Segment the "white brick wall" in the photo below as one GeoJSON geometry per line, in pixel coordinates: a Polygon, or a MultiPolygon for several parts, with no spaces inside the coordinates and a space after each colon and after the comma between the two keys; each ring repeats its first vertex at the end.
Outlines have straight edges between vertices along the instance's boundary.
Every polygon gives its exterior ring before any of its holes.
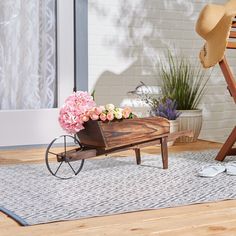
{"type": "MultiPolygon", "coordinates": [[[[158,76],[154,71],[154,66],[158,59],[163,53],[166,47],[175,48],[192,58],[198,60],[198,53],[204,42],[195,32],[195,23],[198,17],[200,11],[208,1],[204,0],[121,0],[88,0],[89,4],[88,33],[89,31],[89,90],[96,89],[95,99],[98,104],[113,103],[120,106],[131,97],[127,96],[127,92],[134,89],[137,84],[142,81],[149,85],[157,85],[158,81],[158,76]]],[[[222,74],[218,66],[216,66],[208,83],[208,88],[200,106],[203,110],[204,121],[200,138],[209,140],[224,141],[235,124],[236,109],[233,101],[227,91],[225,82],[222,74]]],[[[235,51],[227,52],[231,65],[236,65],[236,49],[235,51]]],[[[213,3],[224,3],[224,0],[214,0],[213,3]]],[[[232,68],[236,71],[236,67],[232,68]]]]}

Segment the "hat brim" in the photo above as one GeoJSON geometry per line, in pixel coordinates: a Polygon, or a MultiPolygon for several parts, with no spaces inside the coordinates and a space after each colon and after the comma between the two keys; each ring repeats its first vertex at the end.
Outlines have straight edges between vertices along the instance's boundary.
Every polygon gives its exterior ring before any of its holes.
{"type": "Polygon", "coordinates": [[[199,55],[200,59],[201,62],[204,68],[208,68],[213,66],[215,65],[222,60],[224,56],[225,50],[227,46],[229,36],[233,18],[234,18],[236,14],[236,10],[235,10],[225,14],[224,15],[211,32],[207,35],[205,44],[201,50],[199,55]]]}

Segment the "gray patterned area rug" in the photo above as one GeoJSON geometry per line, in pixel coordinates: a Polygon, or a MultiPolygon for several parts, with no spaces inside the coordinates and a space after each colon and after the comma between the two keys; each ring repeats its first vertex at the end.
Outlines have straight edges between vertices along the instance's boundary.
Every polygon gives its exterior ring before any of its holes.
{"type": "MultiPolygon", "coordinates": [[[[180,206],[191,204],[217,201],[236,198],[236,176],[230,176],[225,173],[220,174],[213,178],[206,178],[198,177],[197,173],[202,166],[215,163],[214,158],[218,150],[212,150],[201,152],[186,152],[169,156],[169,170],[163,170],[160,156],[148,155],[142,155],[142,165],[136,166],[134,157],[109,157],[102,159],[94,159],[86,160],[84,167],[77,177],[69,180],[61,180],[56,178],[49,174],[44,164],[25,164],[0,166],[0,210],[8,214],[23,225],[31,225],[59,221],[79,219],[89,217],[109,215],[142,210],[155,209],[180,206]]],[[[235,159],[228,157],[226,162],[235,159]]]]}

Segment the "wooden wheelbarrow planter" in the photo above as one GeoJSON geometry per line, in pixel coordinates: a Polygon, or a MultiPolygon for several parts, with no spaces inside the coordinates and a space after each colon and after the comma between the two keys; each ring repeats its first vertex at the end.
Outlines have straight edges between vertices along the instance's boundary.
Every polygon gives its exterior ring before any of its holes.
{"type": "Polygon", "coordinates": [[[193,134],[189,131],[183,132],[169,133],[169,120],[159,117],[148,117],[146,118],[140,118],[117,120],[110,122],[94,121],[90,120],[84,124],[85,129],[78,132],[76,136],[64,135],[53,140],[49,145],[46,152],[46,163],[48,168],[52,175],[61,178],[66,179],[78,174],[82,169],[85,159],[117,152],[125,150],[132,149],[135,151],[136,161],[137,165],[141,163],[141,159],[140,148],[153,145],[160,144],[162,160],[164,169],[168,169],[168,154],[167,141],[171,141],[183,135],[191,136],[193,134]],[[63,152],[57,153],[51,150],[53,146],[59,139],[62,139],[64,148],[63,152]],[[71,172],[66,176],[60,176],[59,171],[63,163],[66,163],[71,172]],[[78,144],[78,148],[68,150],[67,138],[73,139],[74,144],[78,144]],[[72,162],[80,162],[77,168],[73,167],[72,162]],[[56,162],[50,160],[49,155],[54,155],[56,162]],[[56,165],[57,162],[58,166],[53,170],[52,167],[56,165]]]}

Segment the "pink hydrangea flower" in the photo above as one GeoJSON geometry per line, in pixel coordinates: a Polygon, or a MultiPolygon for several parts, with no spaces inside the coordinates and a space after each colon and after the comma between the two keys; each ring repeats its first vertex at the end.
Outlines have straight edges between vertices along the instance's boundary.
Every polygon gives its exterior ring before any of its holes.
{"type": "Polygon", "coordinates": [[[59,115],[59,119],[58,119],[61,126],[65,131],[71,134],[74,134],[78,132],[83,129],[84,129],[83,123],[87,121],[89,119],[85,118],[88,117],[88,112],[92,107],[96,106],[95,102],[93,100],[92,96],[91,96],[86,92],[81,91],[77,91],[70,95],[65,101],[65,103],[60,110],[59,115]]]}

